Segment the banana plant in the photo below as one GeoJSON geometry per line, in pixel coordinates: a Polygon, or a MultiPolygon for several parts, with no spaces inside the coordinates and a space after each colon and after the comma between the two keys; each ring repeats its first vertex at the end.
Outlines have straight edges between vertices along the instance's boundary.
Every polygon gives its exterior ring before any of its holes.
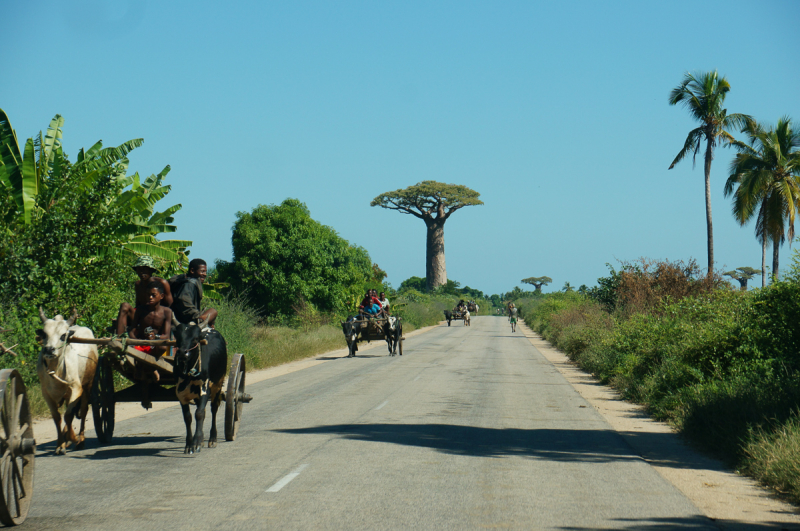
{"type": "Polygon", "coordinates": [[[52,205],[58,203],[63,186],[75,186],[81,191],[90,190],[104,179],[112,179],[122,192],[108,201],[104,208],[122,213],[129,222],[114,228],[109,236],[112,243],[98,250],[98,256],[148,254],[159,260],[168,272],[183,270],[188,263],[188,248],[193,242],[186,240],[158,240],[157,235],[176,231],[173,215],[182,207],[179,203],[161,212],[154,212],[155,204],[169,193],[171,187],[162,183],[171,167],[167,166],[159,174],[150,176],[142,182],[138,173],[127,175],[129,163],[127,156],[131,151],[143,144],[143,139],[133,139],[116,147],[104,148],[100,140],[87,150],[81,149],[74,164],[70,164],[62,150],[62,135],[63,117],[56,115],[51,121],[46,134],[28,139],[21,152],[16,135],[5,112],[0,108],[0,190],[12,197],[15,208],[10,210],[5,220],[8,231],[17,223],[29,225],[52,205]]]}

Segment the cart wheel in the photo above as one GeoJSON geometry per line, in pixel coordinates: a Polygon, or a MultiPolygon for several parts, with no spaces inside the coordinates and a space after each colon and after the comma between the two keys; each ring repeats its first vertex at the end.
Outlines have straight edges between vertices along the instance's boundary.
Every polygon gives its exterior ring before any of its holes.
{"type": "Polygon", "coordinates": [[[95,429],[98,441],[102,444],[110,444],[113,437],[115,413],[115,403],[113,373],[113,368],[110,361],[104,356],[100,358],[93,385],[92,392],[92,410],[95,429]]]}
{"type": "Polygon", "coordinates": [[[234,354],[228,377],[228,383],[225,395],[226,402],[225,419],[225,435],[226,441],[231,441],[235,440],[239,427],[245,401],[245,375],[246,371],[245,360],[243,354],[234,354]]]}
{"type": "Polygon", "coordinates": [[[0,415],[2,434],[0,434],[0,449],[2,453],[0,464],[0,515],[0,522],[7,526],[22,524],[27,516],[33,489],[35,443],[29,405],[25,387],[20,375],[16,370],[5,369],[0,372],[0,415]]]}
{"type": "Polygon", "coordinates": [[[402,336],[402,329],[400,333],[401,335],[401,336],[399,340],[399,355],[402,356],[403,354],[403,343],[404,339],[402,336]]]}

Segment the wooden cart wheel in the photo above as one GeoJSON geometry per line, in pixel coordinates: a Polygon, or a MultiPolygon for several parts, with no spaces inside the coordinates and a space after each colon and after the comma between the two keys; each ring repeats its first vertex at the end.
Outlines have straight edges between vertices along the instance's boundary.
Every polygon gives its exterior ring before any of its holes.
{"type": "Polygon", "coordinates": [[[115,395],[113,375],[113,366],[106,356],[102,356],[99,361],[98,367],[95,376],[92,391],[92,410],[95,429],[98,441],[103,444],[110,444],[112,440],[113,436],[115,417],[115,395]]]}
{"type": "Polygon", "coordinates": [[[0,449],[2,456],[0,463],[0,522],[7,526],[20,525],[27,517],[33,490],[35,442],[29,405],[25,387],[20,375],[16,370],[5,369],[0,372],[0,418],[2,426],[2,434],[0,434],[0,449]]]}
{"type": "Polygon", "coordinates": [[[242,415],[245,395],[245,375],[246,371],[245,360],[243,354],[234,354],[229,372],[227,389],[225,395],[226,402],[225,419],[225,435],[226,441],[234,441],[238,431],[242,415]]]}

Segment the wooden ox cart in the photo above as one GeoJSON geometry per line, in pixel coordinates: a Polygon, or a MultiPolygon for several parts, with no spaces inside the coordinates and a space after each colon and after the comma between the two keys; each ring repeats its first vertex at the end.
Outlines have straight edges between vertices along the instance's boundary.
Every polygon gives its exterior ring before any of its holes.
{"type": "MultiPolygon", "coordinates": [[[[22,524],[26,519],[29,509],[33,491],[34,464],[36,445],[32,425],[32,419],[26,389],[20,374],[15,369],[2,369],[0,373],[0,456],[0,522],[7,527],[22,524]]],[[[12,350],[0,344],[0,354],[10,353],[17,356],[12,350]]]]}
{"type": "Polygon", "coordinates": [[[444,313],[448,326],[451,326],[451,322],[455,320],[459,320],[464,321],[465,326],[470,326],[470,315],[468,311],[463,311],[456,309],[451,310],[445,310],[444,313]]]}
{"type": "MultiPolygon", "coordinates": [[[[113,437],[115,409],[116,402],[141,402],[145,404],[155,402],[173,402],[178,400],[175,388],[178,379],[174,376],[174,356],[168,350],[168,355],[157,357],[131,347],[136,346],[175,347],[176,341],[126,339],[124,346],[121,340],[113,338],[70,338],[69,342],[100,345],[107,348],[100,358],[92,389],[92,411],[97,438],[102,443],[110,443],[113,437]],[[131,381],[132,385],[115,392],[114,379],[114,370],[131,381]],[[154,371],[158,371],[159,379],[157,383],[145,375],[153,375],[154,371]]],[[[243,404],[249,402],[251,397],[245,393],[245,376],[246,372],[245,359],[242,354],[234,354],[228,375],[227,387],[224,394],[225,408],[225,440],[235,441],[243,411],[243,404]]]]}
{"type": "Polygon", "coordinates": [[[388,345],[389,355],[393,356],[397,354],[403,356],[403,345],[402,318],[395,317],[368,318],[361,316],[353,317],[341,323],[343,328],[349,351],[348,357],[354,357],[358,349],[358,343],[364,341],[386,341],[388,345]]]}

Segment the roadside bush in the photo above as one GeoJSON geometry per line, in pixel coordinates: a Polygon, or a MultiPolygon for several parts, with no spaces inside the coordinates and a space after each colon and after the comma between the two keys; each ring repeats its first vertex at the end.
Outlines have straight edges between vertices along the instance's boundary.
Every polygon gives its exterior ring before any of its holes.
{"type": "Polygon", "coordinates": [[[618,274],[617,301],[616,305],[627,315],[657,311],[664,301],[676,301],[684,298],[710,293],[723,286],[731,286],[717,274],[705,275],[694,260],[684,261],[659,261],[642,258],[633,263],[623,263],[623,267],[618,274]]]}

